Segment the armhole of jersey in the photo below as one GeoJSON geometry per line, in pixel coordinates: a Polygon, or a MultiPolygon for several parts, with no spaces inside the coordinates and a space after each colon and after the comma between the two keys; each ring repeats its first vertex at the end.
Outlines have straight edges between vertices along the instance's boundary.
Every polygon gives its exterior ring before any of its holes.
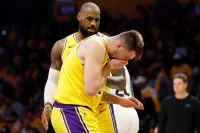
{"type": "Polygon", "coordinates": [[[101,41],[100,42],[104,45],[105,51],[105,57],[102,64],[104,64],[104,63],[106,60],[107,50],[106,52],[106,48],[105,44],[106,46],[105,40],[101,38],[101,41]]]}
{"type": "Polygon", "coordinates": [[[105,50],[105,57],[102,63],[103,65],[106,60],[106,56],[107,54],[105,50]]]}
{"type": "Polygon", "coordinates": [[[78,43],[80,42],[75,38],[75,32],[72,36],[75,42],[78,43]]]}
{"type": "Polygon", "coordinates": [[[64,42],[64,46],[62,51],[61,58],[63,56],[67,43],[67,37],[66,37],[64,42]]]}

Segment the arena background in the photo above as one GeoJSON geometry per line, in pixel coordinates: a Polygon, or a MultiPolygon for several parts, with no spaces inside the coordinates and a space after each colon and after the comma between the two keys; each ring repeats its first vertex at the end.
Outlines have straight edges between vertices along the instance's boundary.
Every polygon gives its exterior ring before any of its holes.
{"type": "MultiPolygon", "coordinates": [[[[141,60],[136,62],[130,62],[127,67],[131,75],[131,79],[133,84],[135,97],[139,99],[144,103],[145,111],[138,111],[140,122],[140,132],[145,133],[151,132],[157,126],[159,112],[161,108],[160,104],[164,98],[173,94],[171,78],[175,72],[184,72],[189,78],[189,87],[188,91],[195,97],[200,98],[200,61],[200,1],[198,0],[137,0],[111,0],[107,1],[99,0],[93,0],[101,9],[101,17],[100,32],[104,32],[113,35],[129,29],[134,29],[140,31],[144,38],[145,47],[143,56],[141,60]]],[[[43,99],[44,87],[47,77],[50,64],[50,52],[52,47],[55,42],[78,30],[78,22],[76,19],[77,12],[82,4],[88,1],[82,0],[9,0],[5,1],[1,0],[0,3],[0,132],[9,132],[16,133],[21,132],[25,133],[31,131],[35,133],[45,133],[40,121],[41,112],[43,111],[43,99]]]]}

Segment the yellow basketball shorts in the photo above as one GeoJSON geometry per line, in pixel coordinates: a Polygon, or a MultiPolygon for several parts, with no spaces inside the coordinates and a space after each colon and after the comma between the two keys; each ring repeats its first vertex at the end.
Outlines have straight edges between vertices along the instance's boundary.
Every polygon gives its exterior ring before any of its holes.
{"type": "Polygon", "coordinates": [[[94,115],[93,111],[87,107],[72,105],[61,104],[55,101],[54,104],[53,110],[51,116],[51,121],[54,128],[55,132],[60,133],[101,133],[101,132],[98,126],[98,122],[94,115]]]}
{"type": "Polygon", "coordinates": [[[118,133],[117,126],[114,113],[113,106],[112,104],[103,103],[99,105],[96,110],[95,114],[94,114],[98,122],[99,130],[100,128],[101,133],[118,133]]]}

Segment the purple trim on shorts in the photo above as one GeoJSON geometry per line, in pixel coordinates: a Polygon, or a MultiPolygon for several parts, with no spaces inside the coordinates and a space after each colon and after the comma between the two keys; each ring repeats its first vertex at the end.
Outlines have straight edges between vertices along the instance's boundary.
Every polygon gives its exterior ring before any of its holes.
{"type": "Polygon", "coordinates": [[[69,106],[74,107],[84,107],[90,110],[93,110],[87,106],[76,105],[70,104],[63,104],[56,101],[55,101],[53,105],[54,107],[58,108],[62,108],[71,107],[69,106]]]}
{"type": "Polygon", "coordinates": [[[89,130],[88,130],[86,125],[79,111],[79,108],[76,106],[64,104],[61,104],[57,102],[54,102],[54,107],[61,108],[62,108],[63,113],[64,113],[63,115],[65,116],[66,122],[68,125],[69,129],[71,132],[72,133],[89,133],[89,130]]]}
{"type": "Polygon", "coordinates": [[[118,133],[117,125],[114,112],[113,105],[114,104],[109,104],[109,108],[111,112],[112,122],[115,133],[118,133]]]}
{"type": "Polygon", "coordinates": [[[62,109],[60,109],[61,114],[66,128],[68,133],[70,133],[70,130],[67,123],[62,109]]]}

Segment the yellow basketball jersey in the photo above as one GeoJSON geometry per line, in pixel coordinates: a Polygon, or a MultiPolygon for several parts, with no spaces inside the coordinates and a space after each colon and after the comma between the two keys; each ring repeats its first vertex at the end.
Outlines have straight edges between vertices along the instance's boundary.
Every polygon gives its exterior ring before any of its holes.
{"type": "MultiPolygon", "coordinates": [[[[77,55],[76,51],[78,47],[81,42],[73,48],[68,55],[64,60],[61,70],[58,85],[57,90],[54,98],[55,98],[56,101],[63,104],[71,104],[75,105],[86,106],[92,109],[93,111],[98,106],[101,99],[101,97],[106,86],[103,87],[100,93],[96,96],[89,96],[86,92],[85,86],[84,83],[84,67],[82,63],[77,55]]],[[[102,64],[102,68],[110,61],[109,57],[107,52],[106,51],[104,60],[102,64]]],[[[101,44],[105,45],[105,43],[103,39],[97,34],[89,37],[90,38],[94,38],[98,39],[103,43],[101,44]]]]}
{"type": "MultiPolygon", "coordinates": [[[[73,47],[77,45],[75,44],[78,44],[80,42],[76,39],[75,34],[76,33],[74,33],[70,35],[65,38],[65,40],[64,44],[65,42],[61,57],[62,61],[63,63],[64,61],[64,60],[67,56],[73,47]]],[[[103,37],[107,36],[103,34],[99,32],[98,31],[97,36],[103,37]]]]}
{"type": "Polygon", "coordinates": [[[65,42],[61,57],[63,63],[64,61],[64,60],[69,53],[72,48],[77,44],[80,42],[77,40],[76,41],[75,34],[76,33],[74,33],[70,35],[65,38],[65,42]]]}

